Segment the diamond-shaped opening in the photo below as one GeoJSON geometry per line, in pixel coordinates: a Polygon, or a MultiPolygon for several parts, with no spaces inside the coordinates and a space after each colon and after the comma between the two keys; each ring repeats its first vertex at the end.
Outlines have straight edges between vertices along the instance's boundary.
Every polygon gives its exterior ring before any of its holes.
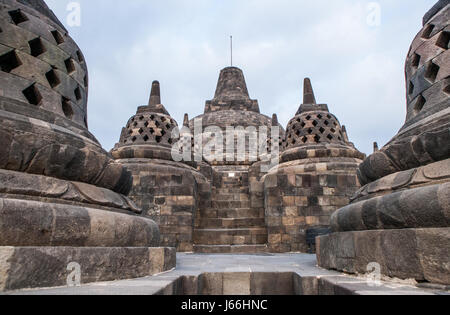
{"type": "Polygon", "coordinates": [[[70,103],[70,100],[64,97],[62,97],[62,109],[64,114],[68,119],[72,119],[72,118],[74,114],[72,107],[70,103]]]}
{"type": "Polygon", "coordinates": [[[88,123],[86,115],[84,118],[84,123],[86,127],[88,127],[88,123]]]}
{"type": "Polygon", "coordinates": [[[171,126],[169,125],[171,124],[166,124],[166,126],[165,126],[167,130],[169,130],[171,126]]]}
{"type": "Polygon", "coordinates": [[[299,130],[297,130],[296,133],[297,136],[300,136],[301,135],[301,131],[299,130]]]}
{"type": "Polygon", "coordinates": [[[316,128],[318,124],[318,122],[314,120],[313,123],[313,124],[316,128]]]}
{"type": "Polygon", "coordinates": [[[331,131],[332,133],[336,133],[336,130],[333,128],[331,128],[331,131]]]}
{"type": "Polygon", "coordinates": [[[291,141],[292,145],[295,145],[296,144],[296,140],[294,139],[291,141]]]}
{"type": "Polygon", "coordinates": [[[144,120],[145,117],[141,115],[139,118],[139,120],[142,120],[140,121],[144,120]]]}
{"type": "Polygon", "coordinates": [[[408,91],[409,95],[413,94],[414,90],[414,88],[415,88],[413,83],[412,82],[411,80],[409,83],[409,86],[408,91]]]}
{"type": "Polygon", "coordinates": [[[21,23],[25,22],[29,20],[27,16],[19,9],[18,10],[10,11],[8,12],[14,23],[15,24],[17,25],[21,23]]]}
{"type": "Polygon", "coordinates": [[[425,105],[426,103],[426,99],[422,96],[424,95],[419,95],[419,96],[416,101],[414,105],[414,112],[416,115],[420,113],[425,105]]]}
{"type": "Polygon", "coordinates": [[[51,33],[53,36],[57,44],[59,45],[63,43],[64,43],[64,39],[60,32],[56,30],[52,31],[51,32],[51,33]]]}
{"type": "Polygon", "coordinates": [[[133,124],[134,127],[137,127],[138,126],[138,122],[135,121],[133,124]]]}
{"type": "Polygon", "coordinates": [[[161,117],[161,121],[164,122],[166,121],[166,118],[165,117],[161,117]]]}
{"type": "Polygon", "coordinates": [[[143,138],[143,139],[146,143],[149,139],[149,136],[147,135],[146,134],[143,138]]]}
{"type": "Polygon", "coordinates": [[[312,134],[313,132],[314,131],[310,128],[308,131],[309,134],[312,134]]]}
{"type": "Polygon", "coordinates": [[[144,131],[141,127],[138,132],[140,133],[138,134],[140,134],[144,133],[144,131]]]}
{"type": "Polygon", "coordinates": [[[157,121],[155,121],[155,126],[159,127],[160,125],[161,124],[157,121]]]}
{"type": "Polygon", "coordinates": [[[421,37],[425,39],[429,39],[430,38],[433,31],[435,27],[436,26],[432,24],[428,24],[430,25],[427,25],[422,33],[422,36],[421,37]]]}
{"type": "Polygon", "coordinates": [[[301,126],[303,129],[306,125],[306,123],[304,122],[303,123],[302,121],[301,126]]]}
{"type": "Polygon", "coordinates": [[[161,132],[162,137],[163,136],[167,133],[163,130],[161,132]]]}
{"type": "Polygon", "coordinates": [[[157,143],[160,143],[162,139],[162,137],[160,136],[156,136],[155,139],[157,143]]]}
{"type": "Polygon", "coordinates": [[[84,84],[85,88],[88,88],[88,77],[86,74],[84,77],[84,84]]]}
{"type": "Polygon", "coordinates": [[[79,51],[77,51],[76,54],[78,59],[80,63],[83,63],[85,60],[83,54],[79,51]]]}
{"type": "Polygon", "coordinates": [[[329,121],[327,120],[326,119],[324,123],[327,127],[329,125],[329,121]]]}
{"type": "Polygon", "coordinates": [[[149,125],[149,123],[147,120],[144,124],[144,125],[147,129],[149,125]]]}
{"type": "Polygon", "coordinates": [[[37,57],[46,52],[45,46],[44,45],[40,37],[37,38],[30,41],[29,42],[30,52],[32,56],[37,57]]]}
{"type": "Polygon", "coordinates": [[[298,117],[297,122],[300,123],[301,121],[300,117],[299,119],[298,117]]]}
{"type": "Polygon", "coordinates": [[[319,130],[321,134],[322,132],[322,135],[325,131],[325,130],[322,126],[319,130]]]}
{"type": "Polygon", "coordinates": [[[54,70],[53,69],[51,70],[45,74],[46,77],[48,82],[52,88],[54,88],[58,86],[61,82],[58,76],[54,70]]]}
{"type": "Polygon", "coordinates": [[[151,120],[154,120],[155,118],[154,114],[153,116],[152,114],[150,117],[151,120]]]}
{"type": "Polygon", "coordinates": [[[15,50],[13,50],[0,56],[0,67],[2,71],[9,73],[16,68],[22,65],[22,63],[16,53],[15,50]]]}
{"type": "Polygon", "coordinates": [[[77,101],[78,101],[82,99],[82,96],[81,91],[79,87],[77,87],[74,91],[75,97],[77,101]]]}
{"type": "Polygon", "coordinates": [[[450,36],[450,32],[444,31],[443,31],[438,38],[436,45],[442,48],[443,49],[447,50],[449,48],[450,36]]]}
{"type": "Polygon", "coordinates": [[[306,118],[307,121],[308,119],[308,121],[312,118],[309,114],[306,118]]]}
{"type": "Polygon", "coordinates": [[[327,137],[330,141],[333,140],[333,137],[330,133],[327,137]]]}
{"type": "Polygon", "coordinates": [[[323,118],[323,117],[320,113],[317,117],[319,120],[323,118]]]}
{"type": "Polygon", "coordinates": [[[415,53],[413,57],[412,58],[411,62],[411,66],[416,68],[418,67],[420,62],[421,56],[416,53],[415,53]]]}
{"type": "Polygon", "coordinates": [[[434,83],[436,79],[440,68],[439,66],[430,61],[427,65],[425,73],[425,78],[431,82],[434,83]]]}
{"type": "Polygon", "coordinates": [[[133,134],[133,130],[129,130],[128,134],[129,132],[129,135],[133,134]]]}
{"type": "Polygon", "coordinates": [[[134,142],[137,140],[137,137],[135,136],[131,139],[133,143],[134,142]]]}
{"type": "Polygon", "coordinates": [[[306,143],[307,141],[307,137],[303,137],[302,140],[303,143],[306,143]]]}
{"type": "Polygon", "coordinates": [[[174,143],[173,142],[173,141],[170,137],[168,140],[169,145],[170,144],[174,143]]]}
{"type": "Polygon", "coordinates": [[[321,138],[319,137],[321,136],[317,135],[314,137],[314,141],[317,143],[320,143],[321,138]]]}
{"type": "Polygon", "coordinates": [[[156,131],[152,128],[149,129],[150,134],[154,134],[155,132],[156,131]]]}
{"type": "Polygon", "coordinates": [[[74,62],[72,58],[68,58],[70,59],[65,60],[65,64],[66,68],[68,74],[71,74],[75,72],[76,70],[74,62]]]}
{"type": "Polygon", "coordinates": [[[328,119],[332,119],[332,117],[329,113],[327,116],[328,119]]]}
{"type": "Polygon", "coordinates": [[[23,93],[23,94],[29,103],[29,104],[36,105],[36,106],[40,105],[42,100],[42,96],[36,86],[36,84],[33,84],[21,92],[23,93]]]}

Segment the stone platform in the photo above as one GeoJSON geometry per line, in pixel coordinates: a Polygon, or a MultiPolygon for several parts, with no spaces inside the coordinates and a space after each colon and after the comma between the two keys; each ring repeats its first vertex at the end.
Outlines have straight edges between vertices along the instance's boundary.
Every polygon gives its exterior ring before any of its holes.
{"type": "Polygon", "coordinates": [[[447,295],[448,291],[436,289],[425,289],[410,285],[391,282],[382,282],[378,285],[363,278],[353,277],[332,271],[317,268],[315,256],[306,254],[298,254],[220,255],[210,255],[177,253],[177,267],[173,271],[149,277],[137,279],[93,284],[79,287],[67,287],[9,292],[14,295],[166,295],[311,295],[447,295]]]}

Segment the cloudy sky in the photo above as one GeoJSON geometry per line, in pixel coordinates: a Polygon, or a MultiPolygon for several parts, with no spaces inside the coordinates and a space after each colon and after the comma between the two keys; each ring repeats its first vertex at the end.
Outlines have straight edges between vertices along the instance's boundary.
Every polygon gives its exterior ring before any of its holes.
{"type": "Polygon", "coordinates": [[[180,123],[186,111],[192,118],[203,113],[205,101],[213,98],[220,69],[230,65],[229,36],[234,35],[234,64],[244,70],[251,98],[258,99],[262,113],[270,116],[276,112],[281,123],[286,126],[297,110],[302,98],[302,86],[304,76],[312,79],[317,101],[328,104],[331,110],[347,128],[351,139],[362,152],[371,153],[374,140],[383,145],[393,137],[404,123],[406,110],[404,74],[404,63],[411,41],[420,29],[423,15],[437,1],[433,0],[381,0],[376,2],[364,0],[164,0],[81,0],[81,26],[71,28],[67,23],[67,5],[72,1],[60,0],[46,0],[49,6],[66,26],[81,48],[88,62],[90,87],[89,92],[89,128],[107,150],[111,149],[118,140],[122,128],[140,105],[147,104],[152,80],[161,81],[162,102],[174,118],[180,123]]]}

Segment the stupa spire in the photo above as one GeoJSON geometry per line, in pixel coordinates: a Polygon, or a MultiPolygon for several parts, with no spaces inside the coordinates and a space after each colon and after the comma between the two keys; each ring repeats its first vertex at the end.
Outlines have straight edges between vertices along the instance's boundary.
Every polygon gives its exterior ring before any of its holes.
{"type": "Polygon", "coordinates": [[[152,86],[151,93],[148,105],[151,106],[155,106],[161,104],[160,85],[161,84],[157,81],[153,81],[152,86]]]}
{"type": "Polygon", "coordinates": [[[309,78],[305,78],[304,81],[303,100],[303,104],[316,104],[316,101],[314,93],[312,86],[311,81],[309,78]]]}

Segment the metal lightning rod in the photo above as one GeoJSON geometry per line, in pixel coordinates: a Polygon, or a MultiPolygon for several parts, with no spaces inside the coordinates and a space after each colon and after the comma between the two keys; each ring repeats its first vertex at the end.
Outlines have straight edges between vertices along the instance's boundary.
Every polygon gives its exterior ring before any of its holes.
{"type": "Polygon", "coordinates": [[[230,46],[231,50],[230,48],[231,52],[231,66],[233,66],[233,38],[234,37],[230,36],[230,46]]]}

